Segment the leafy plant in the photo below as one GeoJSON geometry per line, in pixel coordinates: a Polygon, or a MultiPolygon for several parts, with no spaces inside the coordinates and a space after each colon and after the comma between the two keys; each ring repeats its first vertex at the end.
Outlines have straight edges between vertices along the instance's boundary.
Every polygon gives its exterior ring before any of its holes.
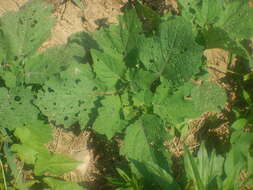
{"type": "MultiPolygon", "coordinates": [[[[11,143],[11,154],[15,153],[19,159],[32,166],[35,176],[43,176],[48,173],[58,176],[74,168],[78,163],[70,159],[49,152],[45,145],[51,138],[51,128],[45,122],[61,126],[70,130],[73,125],[79,125],[81,129],[91,125],[93,130],[105,136],[110,140],[121,133],[123,143],[120,149],[120,154],[126,157],[129,162],[131,176],[119,169],[117,169],[123,179],[115,184],[124,189],[199,189],[237,189],[241,186],[233,183],[243,169],[250,171],[252,164],[249,152],[252,142],[252,133],[239,130],[232,133],[229,152],[223,156],[217,155],[212,150],[210,155],[202,144],[196,158],[187,151],[184,155],[186,176],[186,182],[181,184],[175,179],[172,170],[172,154],[167,152],[164,142],[172,138],[167,129],[174,129],[182,136],[190,121],[201,116],[206,112],[220,112],[225,106],[227,99],[226,91],[216,83],[211,81],[205,67],[203,51],[210,48],[222,48],[247,60],[252,67],[251,57],[243,42],[253,36],[253,9],[249,7],[247,1],[179,0],[181,11],[180,15],[174,16],[169,15],[160,17],[148,9],[137,3],[136,9],[127,10],[119,18],[119,22],[89,34],[81,33],[71,36],[67,44],[42,51],[37,51],[48,37],[55,20],[51,17],[51,7],[38,0],[31,0],[18,11],[5,14],[0,20],[0,99],[0,126],[16,136],[16,141],[11,143]],[[152,23],[151,27],[147,29],[147,23],[152,23]],[[235,144],[238,139],[241,143],[235,144]]],[[[80,185],[50,177],[43,177],[43,184],[47,184],[49,189],[81,189],[80,185]]],[[[248,102],[251,106],[252,99],[248,102]]],[[[10,167],[14,164],[9,162],[10,167]]]]}

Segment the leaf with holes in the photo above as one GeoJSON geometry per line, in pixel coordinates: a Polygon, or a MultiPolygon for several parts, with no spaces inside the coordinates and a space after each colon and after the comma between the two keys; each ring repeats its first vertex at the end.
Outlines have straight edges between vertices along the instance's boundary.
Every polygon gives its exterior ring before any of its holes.
{"type": "Polygon", "coordinates": [[[30,55],[35,52],[48,37],[49,37],[52,26],[53,27],[55,20],[51,16],[52,10],[52,6],[44,2],[35,0],[31,0],[23,6],[21,7],[20,11],[16,12],[10,12],[1,17],[0,22],[0,31],[1,29],[0,39],[1,43],[0,48],[4,50],[6,60],[11,61],[30,55]]]}
{"type": "Polygon", "coordinates": [[[99,94],[104,92],[99,91],[99,85],[97,85],[90,67],[88,64],[72,64],[67,70],[61,73],[61,77],[55,77],[47,81],[44,86],[42,91],[38,94],[38,100],[35,101],[35,103],[39,108],[51,121],[55,121],[56,125],[64,125],[64,127],[69,127],[74,124],[79,123],[83,129],[89,121],[89,114],[91,114],[91,109],[95,106],[95,102],[98,98],[99,94]]]}
{"type": "Polygon", "coordinates": [[[155,73],[159,76],[163,76],[169,80],[175,85],[179,85],[192,78],[195,74],[199,72],[199,68],[201,64],[202,52],[202,47],[195,42],[195,36],[192,30],[191,24],[183,18],[180,17],[161,23],[158,32],[155,36],[147,38],[143,37],[140,41],[139,52],[140,50],[140,59],[144,65],[146,69],[155,73]]]}
{"type": "Polygon", "coordinates": [[[34,97],[32,93],[30,88],[17,88],[9,91],[5,88],[0,88],[0,95],[1,99],[0,104],[0,119],[1,121],[0,126],[4,128],[7,128],[11,130],[15,129],[17,127],[27,125],[33,125],[38,123],[38,119],[39,111],[33,104],[34,97]]]}

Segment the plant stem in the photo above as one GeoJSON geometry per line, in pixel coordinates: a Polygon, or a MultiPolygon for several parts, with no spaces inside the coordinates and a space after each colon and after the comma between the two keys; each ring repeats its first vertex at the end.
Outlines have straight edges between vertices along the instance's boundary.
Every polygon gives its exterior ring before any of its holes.
{"type": "Polygon", "coordinates": [[[0,162],[2,173],[4,184],[5,190],[7,190],[7,185],[5,176],[4,169],[1,159],[0,158],[0,162]]]}

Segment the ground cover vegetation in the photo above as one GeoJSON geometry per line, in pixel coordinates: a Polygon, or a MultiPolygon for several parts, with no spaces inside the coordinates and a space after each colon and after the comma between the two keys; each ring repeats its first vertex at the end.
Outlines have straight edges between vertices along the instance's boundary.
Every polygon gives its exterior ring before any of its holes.
{"type": "MultiPolygon", "coordinates": [[[[246,0],[178,0],[179,14],[168,13],[161,15],[137,1],[125,9],[123,15],[119,17],[119,23],[104,27],[92,33],[78,33],[70,36],[67,44],[39,51],[40,46],[49,36],[55,21],[52,15],[52,7],[43,1],[31,0],[17,12],[9,12],[0,18],[0,96],[1,162],[0,189],[6,190],[17,189],[73,190],[86,189],[82,185],[60,179],[61,175],[74,169],[79,163],[74,160],[59,154],[53,154],[44,145],[52,139],[52,125],[59,126],[72,131],[72,125],[78,125],[82,131],[90,126],[97,134],[105,135],[109,142],[116,136],[121,139],[120,154],[127,159],[128,164],[124,169],[114,166],[119,175],[107,177],[111,189],[146,190],[151,189],[220,190],[253,189],[253,134],[252,130],[253,118],[253,75],[251,71],[253,64],[248,41],[253,35],[253,9],[246,0]],[[175,137],[183,138],[188,135],[191,128],[190,122],[208,113],[223,113],[229,103],[231,117],[227,146],[222,148],[202,137],[197,148],[191,149],[185,145],[182,154],[175,164],[175,157],[164,144],[175,137]],[[219,81],[211,79],[203,52],[213,48],[220,48],[228,51],[229,59],[227,76],[236,89],[236,102],[229,102],[229,94],[225,88],[220,85],[219,81]],[[22,173],[22,168],[31,168],[33,178],[27,180],[22,173]],[[177,171],[173,169],[177,164],[177,171]]],[[[210,116],[206,120],[216,120],[210,116]]]]}

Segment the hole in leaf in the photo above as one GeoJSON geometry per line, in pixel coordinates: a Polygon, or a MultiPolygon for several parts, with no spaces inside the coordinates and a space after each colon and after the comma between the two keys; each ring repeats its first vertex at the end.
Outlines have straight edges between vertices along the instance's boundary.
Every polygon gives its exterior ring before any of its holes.
{"type": "Polygon", "coordinates": [[[80,106],[84,104],[86,102],[79,100],[78,102],[78,106],[80,106]]]}
{"type": "Polygon", "coordinates": [[[20,17],[19,22],[20,24],[24,24],[22,19],[20,17]]]}
{"type": "Polygon", "coordinates": [[[34,28],[38,22],[36,21],[38,20],[34,20],[32,24],[31,25],[32,28],[34,28]]]}
{"type": "Polygon", "coordinates": [[[149,61],[150,63],[154,63],[156,61],[154,59],[150,59],[149,61]]]}
{"type": "Polygon", "coordinates": [[[76,79],[75,82],[77,84],[81,82],[81,80],[80,79],[76,79]]]}
{"type": "Polygon", "coordinates": [[[54,92],[54,90],[52,88],[48,87],[48,89],[47,89],[49,93],[54,92]]]}
{"type": "Polygon", "coordinates": [[[14,61],[17,61],[18,60],[18,56],[14,56],[14,61]]]}
{"type": "Polygon", "coordinates": [[[192,100],[192,98],[189,94],[188,96],[186,96],[185,95],[184,100],[192,100]]]}
{"type": "Polygon", "coordinates": [[[14,100],[18,102],[21,100],[21,97],[17,96],[15,96],[14,100]]]}

